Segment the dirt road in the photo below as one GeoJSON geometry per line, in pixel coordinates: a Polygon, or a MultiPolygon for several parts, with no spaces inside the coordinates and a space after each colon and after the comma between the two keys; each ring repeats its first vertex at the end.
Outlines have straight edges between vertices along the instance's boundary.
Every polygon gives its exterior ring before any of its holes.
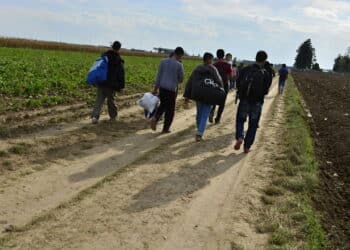
{"type": "Polygon", "coordinates": [[[194,143],[194,108],[177,112],[171,135],[161,135],[151,132],[142,120],[142,114],[136,106],[121,112],[121,121],[114,124],[105,122],[96,126],[89,125],[85,120],[15,138],[2,141],[0,147],[4,149],[20,143],[31,146],[22,156],[13,159],[22,164],[20,168],[0,174],[0,229],[5,230],[0,236],[3,240],[3,248],[24,249],[235,249],[235,241],[249,249],[263,249],[267,241],[267,235],[257,234],[249,224],[253,217],[247,206],[258,199],[258,190],[261,181],[255,173],[264,169],[262,165],[271,148],[267,149],[261,141],[263,137],[271,142],[276,136],[273,127],[267,125],[269,115],[275,103],[277,90],[275,81],[265,103],[257,141],[251,153],[247,155],[233,151],[232,145],[236,107],[233,103],[233,93],[229,97],[222,124],[209,126],[203,142],[194,143]]]}

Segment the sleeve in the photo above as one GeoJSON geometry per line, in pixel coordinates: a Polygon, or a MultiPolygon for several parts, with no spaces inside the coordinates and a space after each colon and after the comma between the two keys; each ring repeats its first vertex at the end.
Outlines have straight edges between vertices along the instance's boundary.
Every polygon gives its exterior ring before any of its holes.
{"type": "Polygon", "coordinates": [[[183,97],[190,99],[191,99],[192,95],[192,87],[195,74],[195,71],[197,70],[194,70],[191,75],[186,84],[186,85],[183,97]]]}
{"type": "Polygon", "coordinates": [[[265,75],[264,84],[264,93],[265,95],[268,94],[270,87],[272,83],[272,76],[270,72],[266,71],[265,75]]]}
{"type": "Polygon", "coordinates": [[[178,83],[182,83],[184,80],[184,69],[182,64],[180,63],[179,67],[178,68],[178,83]]]}
{"type": "Polygon", "coordinates": [[[157,75],[155,84],[157,88],[158,87],[159,89],[160,85],[160,82],[163,69],[163,62],[161,62],[159,66],[157,75]]]}
{"type": "Polygon", "coordinates": [[[125,87],[125,73],[124,62],[122,59],[120,62],[120,65],[117,67],[118,71],[117,75],[118,79],[119,87],[117,88],[121,89],[124,89],[125,87]]]}
{"type": "Polygon", "coordinates": [[[237,89],[239,92],[241,85],[241,84],[245,74],[246,74],[247,71],[250,66],[246,67],[240,70],[238,75],[237,84],[236,82],[237,89]]]}

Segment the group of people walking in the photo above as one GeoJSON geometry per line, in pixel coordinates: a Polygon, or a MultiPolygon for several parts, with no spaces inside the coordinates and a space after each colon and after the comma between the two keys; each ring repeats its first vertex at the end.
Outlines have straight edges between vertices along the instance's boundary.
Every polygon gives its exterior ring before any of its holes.
{"type": "MultiPolygon", "coordinates": [[[[233,149],[239,150],[243,144],[245,154],[249,152],[254,142],[258,127],[265,95],[267,95],[275,73],[267,60],[268,56],[265,51],[258,51],[256,55],[256,61],[251,65],[237,69],[232,62],[232,55],[227,53],[222,49],[218,49],[216,55],[217,59],[214,63],[214,55],[208,52],[203,54],[203,63],[194,69],[186,84],[184,92],[185,103],[189,103],[191,99],[196,102],[197,113],[196,118],[197,131],[195,141],[202,141],[208,121],[212,123],[220,124],[225,106],[227,94],[236,85],[239,102],[236,118],[236,141],[233,149]],[[244,125],[249,117],[247,134],[244,133],[244,125]]],[[[169,57],[162,60],[159,66],[157,76],[152,91],[152,95],[158,95],[160,103],[153,116],[150,123],[151,129],[156,131],[159,120],[164,116],[162,133],[170,133],[171,126],[174,118],[179,85],[184,81],[184,71],[182,60],[185,53],[183,47],[177,47],[169,57]]],[[[104,53],[108,58],[108,74],[106,83],[97,86],[97,97],[92,115],[92,122],[97,124],[103,102],[107,97],[108,111],[112,121],[117,117],[117,111],[114,101],[115,91],[123,91],[125,84],[124,62],[118,53],[122,45],[118,42],[114,42],[111,50],[104,53]]],[[[283,93],[283,88],[289,72],[284,64],[280,71],[279,93],[283,93]]]]}

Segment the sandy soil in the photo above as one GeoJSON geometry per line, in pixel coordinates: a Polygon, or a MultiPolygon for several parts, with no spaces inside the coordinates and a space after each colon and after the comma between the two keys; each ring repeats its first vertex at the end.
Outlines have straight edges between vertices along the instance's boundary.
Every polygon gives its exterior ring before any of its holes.
{"type": "Polygon", "coordinates": [[[233,93],[229,96],[222,124],[208,126],[204,142],[198,143],[194,142],[194,119],[195,109],[181,110],[177,113],[171,134],[167,135],[151,132],[142,120],[142,114],[136,106],[121,112],[121,121],[114,124],[104,123],[97,126],[88,125],[86,120],[63,126],[58,130],[53,128],[19,138],[12,138],[2,142],[2,147],[7,147],[22,140],[34,148],[24,156],[28,158],[22,168],[3,173],[0,177],[0,226],[4,231],[0,236],[5,239],[3,248],[24,249],[236,249],[237,243],[247,249],[264,249],[267,243],[267,235],[257,234],[253,225],[256,214],[252,213],[254,206],[259,203],[259,188],[264,184],[261,178],[264,171],[268,171],[268,158],[277,136],[269,118],[275,102],[277,90],[275,81],[270,93],[266,99],[257,140],[252,152],[248,155],[233,150],[232,145],[236,107],[233,103],[233,93]]]}

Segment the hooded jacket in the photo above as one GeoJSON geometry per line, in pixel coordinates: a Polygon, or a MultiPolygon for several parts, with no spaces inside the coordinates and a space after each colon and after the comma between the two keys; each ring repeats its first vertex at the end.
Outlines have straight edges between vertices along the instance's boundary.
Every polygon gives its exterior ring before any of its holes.
{"type": "Polygon", "coordinates": [[[107,80],[105,84],[103,85],[111,88],[117,91],[125,88],[125,78],[124,61],[120,56],[119,54],[112,50],[110,50],[104,53],[103,52],[103,56],[107,56],[108,58],[108,63],[107,80]]]}
{"type": "Polygon", "coordinates": [[[185,98],[192,99],[192,90],[193,82],[200,80],[203,76],[204,75],[208,76],[209,74],[213,79],[214,81],[222,87],[223,87],[223,84],[222,79],[218,71],[215,67],[216,66],[206,64],[202,64],[197,67],[192,73],[188,81],[187,82],[185,90],[184,95],[183,95],[185,98]]]}

